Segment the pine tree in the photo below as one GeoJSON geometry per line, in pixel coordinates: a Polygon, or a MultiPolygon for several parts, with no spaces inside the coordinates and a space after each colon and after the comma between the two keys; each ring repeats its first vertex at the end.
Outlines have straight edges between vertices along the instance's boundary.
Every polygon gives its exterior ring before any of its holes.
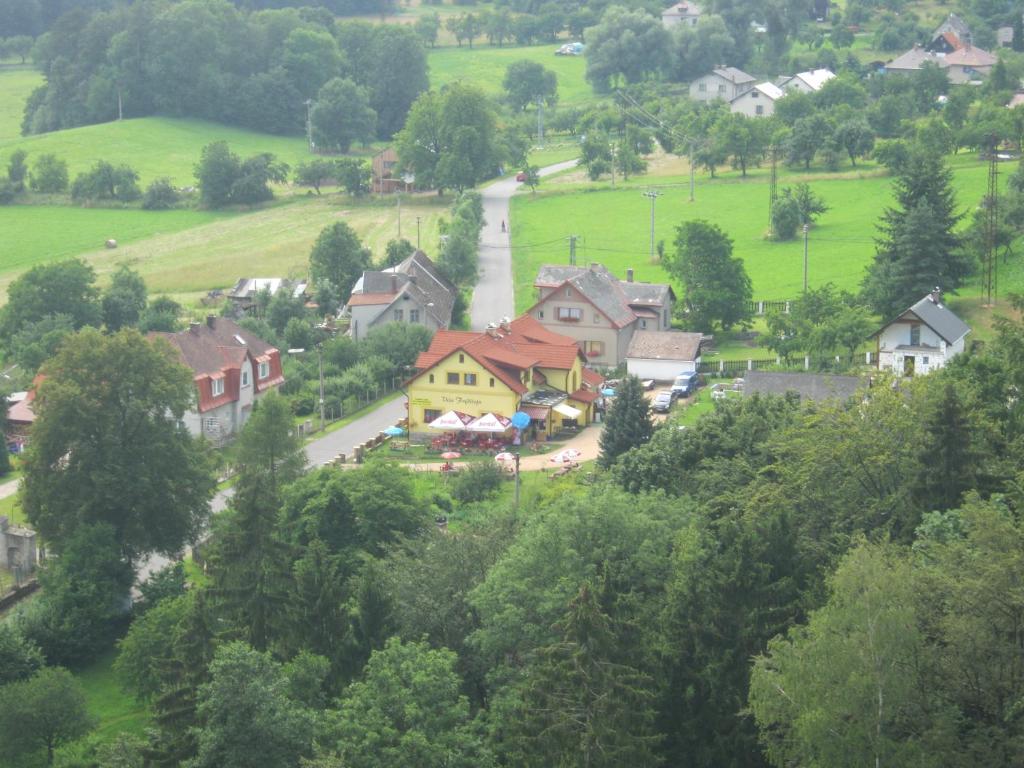
{"type": "Polygon", "coordinates": [[[606,766],[654,766],[661,763],[654,750],[661,737],[654,731],[651,680],[630,666],[616,662],[616,640],[610,618],[602,611],[597,597],[589,584],[584,583],[557,627],[562,631],[562,640],[538,650],[536,662],[528,669],[524,685],[520,692],[516,716],[510,720],[517,762],[526,766],[560,766],[586,768],[606,766]]]}
{"type": "Polygon", "coordinates": [[[1017,11],[1014,16],[1013,29],[1012,50],[1019,52],[1024,51],[1024,13],[1017,11]]]}
{"type": "Polygon", "coordinates": [[[971,273],[973,265],[969,256],[964,253],[960,236],[954,231],[962,215],[957,213],[951,173],[940,156],[915,147],[899,168],[895,188],[897,206],[886,210],[879,228],[882,235],[877,242],[876,256],[863,283],[863,295],[874,311],[885,317],[894,317],[937,286],[946,291],[955,291],[971,273]]]}
{"type": "Polygon", "coordinates": [[[919,467],[912,489],[913,497],[924,511],[944,511],[959,506],[964,491],[977,487],[975,453],[972,445],[970,424],[964,406],[951,382],[946,382],[932,412],[926,420],[924,442],[918,455],[919,467]]]}
{"type": "Polygon", "coordinates": [[[609,468],[621,454],[648,441],[653,433],[649,404],[644,394],[640,380],[634,376],[628,376],[619,388],[612,406],[608,413],[600,439],[601,453],[599,459],[600,467],[609,468]]]}

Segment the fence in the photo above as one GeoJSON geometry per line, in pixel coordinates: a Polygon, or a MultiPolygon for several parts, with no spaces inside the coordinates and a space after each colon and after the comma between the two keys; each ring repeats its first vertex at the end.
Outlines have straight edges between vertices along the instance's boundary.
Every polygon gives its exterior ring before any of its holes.
{"type": "MultiPolygon", "coordinates": [[[[698,367],[698,372],[723,377],[729,377],[741,375],[746,372],[772,368],[795,371],[802,370],[825,370],[845,367],[844,359],[839,356],[832,358],[812,360],[808,355],[801,358],[793,358],[785,362],[781,357],[738,360],[702,360],[698,367]]],[[[864,365],[874,366],[878,361],[878,356],[876,352],[864,352],[864,365]]],[[[858,357],[854,355],[854,365],[858,357]]]]}
{"type": "Polygon", "coordinates": [[[764,316],[772,312],[781,312],[789,314],[791,306],[791,300],[759,300],[747,302],[746,309],[754,316],[764,316]]]}

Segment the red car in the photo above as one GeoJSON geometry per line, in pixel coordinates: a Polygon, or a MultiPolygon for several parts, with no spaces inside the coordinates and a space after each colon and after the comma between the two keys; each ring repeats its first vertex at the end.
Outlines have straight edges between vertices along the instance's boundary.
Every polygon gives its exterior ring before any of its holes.
{"type": "Polygon", "coordinates": [[[526,181],[527,175],[526,171],[521,171],[515,175],[515,180],[518,182],[522,182],[526,181]]]}

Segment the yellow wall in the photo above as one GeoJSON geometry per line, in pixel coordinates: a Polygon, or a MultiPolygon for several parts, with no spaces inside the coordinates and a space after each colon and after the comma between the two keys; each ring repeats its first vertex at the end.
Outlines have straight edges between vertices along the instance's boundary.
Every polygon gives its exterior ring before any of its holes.
{"type": "Polygon", "coordinates": [[[520,397],[505,384],[468,355],[457,351],[430,369],[418,375],[408,386],[410,432],[435,432],[427,427],[424,418],[424,411],[430,409],[438,410],[442,413],[452,410],[462,411],[475,417],[490,412],[509,418],[516,411],[520,397]],[[476,385],[463,384],[465,373],[477,375],[476,385]],[[447,383],[447,373],[458,373],[460,383],[456,385],[447,383]],[[434,375],[434,383],[430,383],[430,374],[434,375]],[[463,354],[463,362],[459,362],[459,355],[463,354]],[[493,377],[494,387],[489,385],[493,377]]]}

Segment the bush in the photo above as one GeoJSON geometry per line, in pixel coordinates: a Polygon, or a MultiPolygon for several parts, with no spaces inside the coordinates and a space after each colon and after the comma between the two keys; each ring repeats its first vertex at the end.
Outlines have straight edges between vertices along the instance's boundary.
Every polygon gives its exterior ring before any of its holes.
{"type": "Polygon", "coordinates": [[[33,190],[41,193],[54,194],[66,192],[68,185],[68,174],[66,161],[51,154],[43,154],[38,157],[33,165],[30,177],[30,184],[33,190]]]}
{"type": "Polygon", "coordinates": [[[791,197],[779,197],[772,208],[772,218],[774,237],[778,240],[790,240],[795,238],[797,230],[800,224],[800,212],[798,202],[791,197]]]}
{"type": "Polygon", "coordinates": [[[168,178],[159,178],[150,183],[147,188],[142,203],[142,208],[148,210],[165,210],[174,207],[180,199],[180,195],[168,178]]]}
{"type": "Polygon", "coordinates": [[[464,504],[469,503],[480,502],[492,497],[497,493],[502,481],[502,470],[496,463],[488,461],[471,464],[456,476],[451,489],[451,495],[457,501],[464,504]]]}
{"type": "Polygon", "coordinates": [[[138,199],[141,195],[138,185],[138,172],[125,164],[114,167],[111,163],[100,160],[91,169],[78,175],[75,179],[71,191],[72,197],[75,201],[114,199],[123,202],[129,202],[138,199]]]}

